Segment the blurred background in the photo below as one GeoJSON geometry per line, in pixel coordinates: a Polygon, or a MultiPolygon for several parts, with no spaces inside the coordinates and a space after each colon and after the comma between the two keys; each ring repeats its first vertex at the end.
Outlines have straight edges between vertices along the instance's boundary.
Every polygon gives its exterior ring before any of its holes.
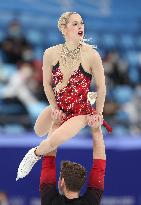
{"type": "MultiPolygon", "coordinates": [[[[18,165],[22,158],[29,148],[37,145],[41,140],[35,134],[33,128],[36,119],[38,115],[48,104],[47,100],[44,93],[42,83],[42,58],[44,50],[49,47],[63,42],[63,38],[57,28],[57,23],[58,19],[63,12],[70,11],[78,11],[84,20],[85,26],[85,37],[90,44],[96,45],[99,52],[102,58],[106,77],[107,93],[104,111],[104,117],[110,124],[113,128],[113,133],[109,134],[103,129],[107,151],[107,169],[105,185],[105,193],[101,204],[106,205],[141,205],[141,165],[140,161],[141,157],[141,11],[141,4],[140,0],[76,0],[8,0],[0,2],[0,205],[40,205],[39,192],[39,179],[41,163],[37,164],[30,175],[26,179],[16,182],[15,181],[18,165]]],[[[66,143],[58,150],[57,163],[58,172],[61,159],[68,159],[82,163],[89,171],[92,160],[92,150],[91,131],[89,127],[86,127],[73,139],[66,143]]],[[[94,83],[90,88],[94,90],[94,83]]]]}

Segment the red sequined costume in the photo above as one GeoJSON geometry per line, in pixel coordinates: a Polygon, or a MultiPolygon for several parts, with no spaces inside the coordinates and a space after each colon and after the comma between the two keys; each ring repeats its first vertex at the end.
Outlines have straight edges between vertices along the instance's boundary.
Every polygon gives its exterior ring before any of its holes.
{"type": "MultiPolygon", "coordinates": [[[[77,70],[74,71],[71,75],[66,86],[61,89],[57,92],[56,93],[55,88],[57,84],[62,82],[63,78],[63,75],[59,66],[59,60],[58,62],[52,69],[52,85],[56,99],[57,104],[60,109],[61,110],[66,114],[66,118],[63,120],[65,121],[69,119],[74,116],[92,114],[96,114],[96,110],[92,106],[88,100],[87,95],[89,91],[92,78],[92,75],[84,70],[81,64],[80,65],[77,70]]],[[[104,119],[103,124],[110,133],[112,129],[104,119]]]]}

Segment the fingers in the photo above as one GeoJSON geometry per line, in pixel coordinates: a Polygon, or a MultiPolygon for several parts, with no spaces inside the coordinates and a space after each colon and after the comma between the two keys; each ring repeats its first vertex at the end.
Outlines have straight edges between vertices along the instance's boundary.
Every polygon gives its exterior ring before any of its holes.
{"type": "Polygon", "coordinates": [[[101,115],[97,114],[96,115],[92,115],[88,116],[87,121],[88,119],[88,125],[92,127],[96,128],[100,127],[103,123],[103,117],[101,115]]]}
{"type": "Polygon", "coordinates": [[[61,121],[62,122],[65,118],[66,117],[65,112],[64,114],[62,110],[60,110],[58,116],[59,121],[61,121]]]}
{"type": "Polygon", "coordinates": [[[52,110],[51,116],[53,120],[57,121],[62,122],[66,116],[63,112],[63,111],[55,108],[55,109],[52,110]]]}
{"type": "Polygon", "coordinates": [[[56,119],[57,111],[56,107],[55,109],[54,107],[52,110],[51,116],[53,120],[56,119]]]}
{"type": "Polygon", "coordinates": [[[55,108],[53,109],[52,110],[51,116],[53,120],[54,120],[58,119],[58,114],[59,110],[55,108]]]}
{"type": "Polygon", "coordinates": [[[62,112],[61,118],[61,122],[62,120],[63,122],[66,117],[66,114],[62,112]]]}

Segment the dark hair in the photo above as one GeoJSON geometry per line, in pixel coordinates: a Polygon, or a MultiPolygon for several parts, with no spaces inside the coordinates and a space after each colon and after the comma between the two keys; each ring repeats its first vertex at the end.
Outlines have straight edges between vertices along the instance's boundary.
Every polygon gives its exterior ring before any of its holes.
{"type": "Polygon", "coordinates": [[[62,161],[61,164],[61,173],[60,175],[61,179],[64,178],[65,183],[67,190],[77,192],[79,192],[83,185],[85,181],[86,176],[86,172],[84,167],[81,165],[77,163],[69,161],[62,161]]]}

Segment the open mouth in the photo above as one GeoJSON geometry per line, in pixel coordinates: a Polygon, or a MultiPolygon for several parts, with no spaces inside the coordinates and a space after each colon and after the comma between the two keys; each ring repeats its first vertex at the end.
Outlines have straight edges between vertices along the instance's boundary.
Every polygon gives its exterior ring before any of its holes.
{"type": "Polygon", "coordinates": [[[78,34],[79,36],[83,36],[83,31],[79,31],[78,34]]]}

